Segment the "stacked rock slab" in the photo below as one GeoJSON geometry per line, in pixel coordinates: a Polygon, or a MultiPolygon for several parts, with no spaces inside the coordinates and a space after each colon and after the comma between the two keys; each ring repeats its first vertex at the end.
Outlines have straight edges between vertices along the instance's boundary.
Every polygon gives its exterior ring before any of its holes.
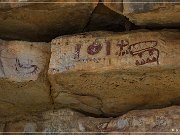
{"type": "Polygon", "coordinates": [[[50,104],[50,98],[49,94],[50,92],[50,88],[49,83],[47,79],[47,73],[50,56],[50,44],[46,43],[27,42],[21,41],[6,41],[0,40],[0,97],[0,116],[6,116],[27,111],[29,112],[34,111],[41,111],[48,108],[50,104]]]}
{"type": "MultiPolygon", "coordinates": [[[[172,133],[173,134],[178,133],[180,125],[179,121],[180,121],[180,106],[174,106],[168,108],[148,110],[141,110],[131,111],[124,115],[120,116],[116,118],[99,118],[89,117],[77,112],[67,109],[63,109],[52,111],[52,110],[44,112],[40,115],[35,117],[30,116],[23,120],[15,121],[10,121],[5,123],[1,122],[1,132],[22,132],[18,134],[22,134],[24,132],[42,132],[45,134],[51,134],[55,132],[61,134],[69,134],[76,133],[81,134],[81,132],[90,132],[94,135],[98,134],[92,132],[102,132],[106,135],[110,135],[110,132],[151,132],[151,134],[157,134],[157,132],[163,132],[163,134],[168,133],[168,134],[172,133]]],[[[113,135],[116,133],[111,133],[113,135]]],[[[122,133],[117,133],[118,135],[122,133]]]]}
{"type": "Polygon", "coordinates": [[[53,40],[51,44],[51,56],[48,74],[51,85],[51,93],[57,108],[64,106],[99,115],[114,116],[123,113],[132,109],[155,108],[167,106],[180,103],[180,85],[179,87],[180,79],[180,67],[179,63],[180,59],[180,48],[179,31],[156,31],[152,32],[148,31],[133,31],[135,32],[123,33],[104,33],[100,32],[94,33],[86,33],[78,35],[67,36],[59,37],[53,40]]]}
{"type": "Polygon", "coordinates": [[[180,22],[180,5],[178,0],[171,0],[173,1],[165,0],[145,0],[147,1],[141,0],[136,1],[132,0],[124,0],[126,1],[120,0],[103,0],[105,5],[114,11],[124,15],[129,18],[129,20],[136,24],[137,25],[144,25],[153,27],[154,26],[165,26],[178,27],[180,22]]]}
{"type": "MultiPolygon", "coordinates": [[[[89,20],[91,14],[98,2],[95,0],[91,1],[94,3],[84,3],[86,4],[81,3],[80,4],[78,0],[74,0],[69,3],[65,0],[32,0],[22,1],[14,0],[18,3],[1,3],[0,6],[0,37],[6,39],[15,39],[35,41],[49,41],[55,37],[59,36],[59,34],[66,34],[80,32],[83,30],[89,20]]],[[[88,2],[84,0],[80,2],[88,2]]],[[[8,2],[13,2],[9,0],[8,2]]],[[[3,0],[0,1],[0,2],[4,1],[3,0]]]]}

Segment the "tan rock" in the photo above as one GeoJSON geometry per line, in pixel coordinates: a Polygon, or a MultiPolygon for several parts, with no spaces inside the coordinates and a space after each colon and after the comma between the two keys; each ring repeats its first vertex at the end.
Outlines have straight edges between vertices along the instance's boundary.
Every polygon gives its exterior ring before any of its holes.
{"type": "Polygon", "coordinates": [[[50,65],[48,73],[51,84],[51,93],[57,108],[64,106],[66,106],[87,112],[100,115],[117,115],[132,109],[139,108],[155,108],[175,104],[179,104],[180,90],[179,92],[180,74],[179,65],[178,61],[180,60],[179,36],[179,32],[171,31],[159,31],[155,32],[145,31],[136,31],[129,33],[87,33],[79,35],[65,36],[57,38],[52,41],[50,65]]]}
{"type": "Polygon", "coordinates": [[[61,134],[80,133],[90,133],[94,135],[98,133],[102,133],[110,135],[111,134],[128,134],[128,132],[136,132],[140,133],[145,134],[145,132],[151,132],[151,134],[160,132],[164,133],[175,134],[179,131],[180,127],[180,122],[179,124],[180,119],[179,114],[180,116],[180,107],[178,106],[168,107],[168,108],[148,110],[137,110],[131,111],[123,115],[116,118],[99,118],[89,117],[77,112],[68,109],[52,110],[45,112],[37,119],[36,118],[29,120],[23,120],[7,122],[3,132],[42,132],[48,134],[55,132],[61,134]]]}
{"type": "Polygon", "coordinates": [[[0,116],[2,116],[16,113],[16,111],[21,112],[25,110],[31,111],[36,110],[40,110],[44,109],[48,107],[50,102],[50,98],[49,94],[50,92],[49,88],[50,88],[47,78],[47,73],[50,56],[50,44],[46,43],[27,42],[19,41],[6,41],[0,40],[0,97],[0,103],[1,101],[0,107],[1,113],[0,111],[0,116]]]}
{"type": "MultiPolygon", "coordinates": [[[[19,3],[5,3],[0,6],[0,37],[2,38],[11,39],[15,39],[35,41],[49,41],[60,34],[66,34],[79,32],[83,31],[84,28],[89,20],[89,18],[92,12],[96,6],[98,2],[98,0],[93,0],[94,3],[77,3],[80,1],[76,0],[70,1],[73,3],[66,3],[69,1],[63,0],[36,0],[30,1],[32,0],[27,0],[27,2],[36,2],[38,1],[42,3],[24,3],[20,0],[19,3]],[[48,2],[50,3],[43,3],[43,1],[48,2]]],[[[88,2],[85,0],[81,1],[84,2],[88,2]]]]}
{"type": "Polygon", "coordinates": [[[144,25],[153,26],[151,25],[158,26],[174,26],[178,27],[180,22],[180,5],[176,0],[172,1],[166,0],[157,0],[159,1],[146,0],[145,2],[142,0],[136,2],[133,0],[127,0],[123,2],[122,0],[121,1],[117,0],[104,0],[104,4],[111,9],[119,13],[124,15],[129,18],[129,20],[138,25],[144,25]]]}

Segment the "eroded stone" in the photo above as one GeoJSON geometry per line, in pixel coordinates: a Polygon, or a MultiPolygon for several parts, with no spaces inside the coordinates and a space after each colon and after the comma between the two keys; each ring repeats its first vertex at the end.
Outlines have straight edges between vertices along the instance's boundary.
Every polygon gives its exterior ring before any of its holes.
{"type": "Polygon", "coordinates": [[[49,69],[49,80],[50,78],[52,92],[51,93],[57,108],[60,106],[66,106],[98,115],[117,115],[132,109],[139,108],[155,108],[174,104],[179,104],[179,99],[180,95],[179,88],[179,80],[180,70],[178,61],[180,60],[179,49],[180,51],[179,44],[180,43],[179,36],[179,32],[171,31],[159,31],[155,32],[145,31],[135,31],[137,32],[125,33],[87,33],[79,35],[65,36],[54,39],[52,42],[51,52],[52,52],[49,69]]]}
{"type": "MultiPolygon", "coordinates": [[[[27,0],[27,2],[41,2],[39,3],[28,3],[21,1],[15,0],[16,3],[2,3],[0,6],[0,37],[4,39],[11,39],[31,41],[50,41],[57,36],[71,33],[82,32],[84,28],[88,22],[92,12],[96,6],[99,0],[93,0],[92,3],[81,3],[77,0],[73,0],[70,4],[67,0],[42,0],[44,1],[38,0],[27,0]],[[48,3],[42,3],[46,1],[48,3]]],[[[80,2],[88,2],[84,0],[80,2]]]]}
{"type": "Polygon", "coordinates": [[[0,116],[13,114],[17,112],[22,112],[25,110],[30,111],[37,110],[41,110],[48,107],[50,103],[50,98],[49,94],[50,92],[49,88],[50,88],[47,78],[47,73],[50,56],[50,44],[46,43],[27,42],[21,41],[6,41],[0,40],[0,93],[1,91],[0,98],[0,103],[1,101],[0,107],[1,111],[0,116]]]}

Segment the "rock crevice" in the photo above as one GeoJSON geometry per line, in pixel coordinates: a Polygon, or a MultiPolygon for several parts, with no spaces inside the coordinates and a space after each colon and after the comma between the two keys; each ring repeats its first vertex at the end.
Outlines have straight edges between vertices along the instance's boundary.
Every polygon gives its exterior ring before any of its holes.
{"type": "Polygon", "coordinates": [[[76,35],[59,37],[55,39],[50,43],[43,43],[15,41],[1,41],[1,62],[2,64],[0,72],[1,77],[0,81],[1,87],[0,86],[2,104],[0,106],[2,110],[1,115],[8,115],[8,109],[12,110],[11,113],[31,111],[40,111],[52,108],[57,109],[67,107],[98,116],[108,117],[123,114],[133,109],[158,108],[178,104],[180,95],[179,90],[179,64],[176,62],[179,61],[179,31],[172,31],[167,30],[154,32],[148,31],[138,31],[122,33],[102,32],[93,32],[76,35]]]}
{"type": "Polygon", "coordinates": [[[54,3],[48,0],[42,0],[49,3],[42,3],[38,0],[33,0],[39,4],[25,3],[13,0],[18,3],[6,3],[0,4],[0,39],[0,60],[0,132],[8,132],[16,130],[22,132],[33,132],[37,131],[44,132],[84,132],[91,131],[104,132],[115,131],[119,132],[124,131],[167,131],[179,129],[179,123],[180,87],[180,47],[179,30],[180,16],[179,3],[166,2],[168,0],[161,0],[160,3],[152,3],[148,0],[147,3],[135,3],[131,0],[117,2],[116,0],[96,0],[86,3],[78,3],[80,0],[74,0],[74,3],[63,3],[65,0],[53,0],[54,3]],[[165,29],[163,28],[176,28],[174,29],[165,29]]]}

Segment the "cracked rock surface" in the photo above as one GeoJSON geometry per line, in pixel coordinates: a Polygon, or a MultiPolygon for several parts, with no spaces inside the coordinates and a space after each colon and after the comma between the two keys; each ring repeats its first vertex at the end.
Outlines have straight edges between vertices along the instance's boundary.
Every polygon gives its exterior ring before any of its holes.
{"type": "MultiPolygon", "coordinates": [[[[96,0],[94,0],[94,3],[84,4],[80,3],[40,3],[36,4],[32,3],[8,3],[0,4],[0,37],[6,39],[26,40],[31,41],[49,41],[53,38],[57,36],[65,34],[69,34],[73,33],[82,32],[83,28],[85,27],[92,12],[96,6],[97,5],[96,0]]],[[[67,1],[61,0],[45,0],[45,2],[65,2],[67,1]]],[[[37,0],[32,1],[28,0],[28,2],[37,2],[37,0]]],[[[74,0],[74,2],[76,2],[79,0],[74,0]]],[[[44,1],[39,1],[42,2],[44,1]]]]}
{"type": "Polygon", "coordinates": [[[48,74],[51,85],[51,93],[56,107],[58,108],[62,106],[70,107],[76,109],[98,115],[115,116],[133,109],[142,108],[155,108],[172,105],[173,104],[179,104],[180,93],[179,88],[179,80],[180,70],[178,61],[180,60],[179,47],[180,40],[179,39],[179,31],[158,31],[154,32],[146,31],[133,31],[135,32],[123,33],[86,33],[78,35],[67,36],[59,37],[53,40],[51,44],[51,56],[48,74]]]}
{"type": "Polygon", "coordinates": [[[79,132],[90,132],[95,135],[102,134],[98,132],[103,132],[108,135],[115,134],[112,132],[170,132],[174,135],[174,132],[180,131],[180,72],[180,30],[180,5],[177,0],[150,0],[135,2],[131,0],[33,0],[0,0],[0,111],[0,132],[20,132],[25,134],[31,132],[42,132],[47,135],[53,134],[52,132],[79,132]]]}
{"type": "Polygon", "coordinates": [[[153,31],[143,31],[136,31],[125,33],[99,32],[84,33],[75,35],[58,37],[50,43],[38,42],[12,41],[0,41],[1,56],[0,63],[0,89],[1,93],[0,98],[0,103],[1,111],[0,116],[3,117],[20,113],[37,112],[53,108],[56,109],[67,107],[95,116],[117,116],[133,109],[160,108],[172,105],[176,105],[180,103],[179,78],[180,73],[178,60],[180,60],[179,49],[179,32],[174,30],[153,31]]]}

